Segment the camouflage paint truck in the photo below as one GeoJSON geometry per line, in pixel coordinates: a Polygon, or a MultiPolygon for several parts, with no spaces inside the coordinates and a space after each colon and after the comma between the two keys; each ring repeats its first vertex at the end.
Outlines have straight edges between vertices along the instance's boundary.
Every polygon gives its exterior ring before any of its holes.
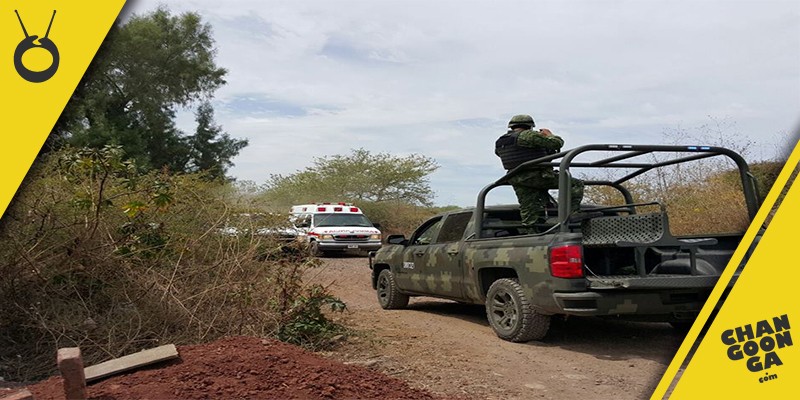
{"type": "Polygon", "coordinates": [[[669,322],[681,330],[690,327],[743,237],[743,233],[672,236],[664,205],[659,203],[635,203],[624,183],[653,169],[719,156],[728,157],[738,168],[748,214],[751,220],[758,210],[757,183],[743,158],[733,151],[718,147],[698,146],[589,145],[526,162],[480,192],[476,207],[444,213],[429,219],[407,238],[402,235],[391,235],[383,248],[370,254],[371,281],[383,309],[404,308],[412,296],[430,296],[485,306],[489,323],[499,337],[516,342],[542,339],[547,333],[552,315],[611,316],[640,320],[669,322]],[[521,225],[518,205],[485,207],[486,195],[491,189],[508,184],[508,179],[528,167],[559,167],[558,202],[553,199],[548,209],[549,218],[530,234],[530,227],[521,225]],[[579,168],[619,168],[627,174],[614,181],[585,181],[585,185],[604,185],[617,189],[626,202],[615,206],[582,205],[579,214],[570,209],[571,170],[579,168]],[[665,161],[636,161],[654,152],[674,155],[665,161]],[[598,154],[604,157],[593,161],[575,161],[576,156],[598,154]],[[657,211],[641,213],[647,206],[657,211]]]}

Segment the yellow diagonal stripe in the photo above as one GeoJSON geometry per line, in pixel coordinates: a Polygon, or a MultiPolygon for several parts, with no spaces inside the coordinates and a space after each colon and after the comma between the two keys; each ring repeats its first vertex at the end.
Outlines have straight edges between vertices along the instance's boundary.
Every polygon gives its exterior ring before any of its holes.
{"type": "MultiPolygon", "coordinates": [[[[765,265],[764,256],[769,250],[765,250],[770,237],[776,236],[773,232],[779,229],[774,226],[778,218],[800,220],[800,204],[790,205],[786,198],[781,206],[781,210],[772,221],[766,235],[760,241],[756,251],[745,268],[683,375],[671,398],[725,398],[724,393],[731,393],[739,398],[740,393],[736,388],[743,387],[755,382],[756,389],[765,387],[759,385],[758,378],[762,375],[750,373],[742,361],[735,363],[727,358],[727,346],[720,352],[718,345],[722,346],[720,335],[724,330],[752,323],[765,319],[775,317],[779,310],[781,315],[787,312],[786,304],[774,304],[772,298],[777,283],[794,284],[796,272],[790,273],[783,268],[791,268],[784,259],[781,269],[776,265],[765,265]],[[738,374],[726,376],[720,371],[722,367],[734,369],[738,374]],[[755,281],[766,285],[761,288],[754,288],[755,281]],[[757,319],[744,316],[756,311],[757,319]],[[697,386],[704,386],[703,390],[697,391],[697,386]],[[743,302],[750,305],[743,309],[743,302]]],[[[796,146],[746,233],[690,331],[670,364],[650,400],[661,400],[669,386],[742,259],[775,203],[800,158],[800,151],[796,146]]],[[[795,245],[788,245],[781,254],[790,254],[795,245]]],[[[792,308],[797,309],[798,300],[792,300],[792,308]]],[[[796,238],[796,233],[792,232],[784,238],[796,238]]],[[[798,290],[792,287],[786,294],[794,294],[798,290]]],[[[799,325],[800,314],[795,317],[799,325]]]]}
{"type": "MultiPolygon", "coordinates": [[[[0,9],[0,61],[0,78],[2,82],[2,92],[0,106],[3,129],[0,135],[0,170],[2,174],[0,181],[0,215],[4,214],[9,203],[43,144],[124,4],[125,0],[77,1],[40,0],[36,1],[4,1],[0,9]],[[17,72],[13,60],[17,45],[26,38],[15,11],[17,10],[29,36],[45,37],[52,17],[48,38],[56,45],[60,58],[58,69],[49,81],[33,83],[22,78],[17,72]]],[[[27,51],[22,59],[29,70],[40,70],[50,65],[52,57],[43,49],[36,48],[27,51]]]]}
{"type": "MultiPolygon", "coordinates": [[[[800,302],[797,297],[797,267],[793,253],[796,248],[797,224],[800,220],[800,187],[793,187],[789,191],[754,253],[683,375],[671,398],[739,398],[797,398],[800,387],[800,346],[789,345],[782,341],[791,338],[791,323],[800,324],[800,302]],[[734,359],[729,358],[729,349],[734,359]]],[[[786,169],[795,166],[787,164],[786,169]]]]}

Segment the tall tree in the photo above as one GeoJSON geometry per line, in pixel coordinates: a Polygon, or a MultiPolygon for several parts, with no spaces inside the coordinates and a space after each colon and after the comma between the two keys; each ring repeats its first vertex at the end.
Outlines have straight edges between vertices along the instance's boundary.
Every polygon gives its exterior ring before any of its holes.
{"type": "Polygon", "coordinates": [[[267,183],[265,196],[268,201],[276,205],[296,204],[301,202],[324,201],[390,202],[429,206],[433,203],[434,194],[428,182],[428,176],[439,168],[434,159],[421,155],[395,156],[388,153],[373,153],[364,149],[352,150],[350,155],[338,155],[315,158],[312,165],[303,170],[291,175],[272,175],[267,183]]]}
{"type": "Polygon", "coordinates": [[[223,177],[232,164],[231,159],[235,156],[248,144],[247,140],[232,139],[220,126],[215,124],[212,106],[207,102],[203,102],[196,111],[196,118],[197,126],[195,134],[188,139],[191,149],[191,159],[188,166],[193,170],[206,171],[211,179],[223,177]]]}
{"type": "Polygon", "coordinates": [[[143,168],[160,168],[166,166],[178,171],[185,170],[190,159],[191,148],[187,140],[174,125],[175,109],[210,97],[224,82],[225,70],[214,63],[215,49],[210,26],[202,22],[197,13],[184,13],[175,17],[167,9],[161,8],[145,15],[135,15],[122,26],[119,21],[113,26],[54,129],[48,148],[67,142],[77,146],[101,147],[107,144],[118,144],[143,168]]]}

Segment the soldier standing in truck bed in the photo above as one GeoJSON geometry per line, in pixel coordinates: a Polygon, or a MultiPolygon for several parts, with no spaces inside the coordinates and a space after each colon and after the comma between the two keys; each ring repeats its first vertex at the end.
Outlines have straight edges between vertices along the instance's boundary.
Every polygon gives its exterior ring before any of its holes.
{"type": "MultiPolygon", "coordinates": [[[[495,152],[501,159],[503,166],[506,170],[512,170],[524,162],[536,159],[559,151],[564,144],[563,139],[554,135],[547,129],[534,129],[535,123],[530,115],[517,115],[512,117],[508,125],[509,131],[497,140],[495,152]]],[[[523,225],[530,225],[545,222],[545,210],[549,201],[548,196],[548,189],[559,189],[558,174],[550,167],[536,167],[523,172],[511,178],[510,183],[515,191],[519,202],[523,225]]],[[[572,177],[571,190],[571,204],[573,213],[578,210],[583,197],[584,183],[580,180],[572,177]]]]}

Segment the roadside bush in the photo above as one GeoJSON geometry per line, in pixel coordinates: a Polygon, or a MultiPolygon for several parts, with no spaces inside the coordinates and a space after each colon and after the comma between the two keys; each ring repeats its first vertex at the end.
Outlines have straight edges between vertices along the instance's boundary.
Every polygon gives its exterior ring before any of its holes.
{"type": "MultiPolygon", "coordinates": [[[[783,200],[792,186],[795,181],[800,170],[800,164],[794,166],[794,168],[786,184],[782,189],[774,205],[766,219],[765,218],[764,227],[767,227],[774,217],[783,200]]],[[[774,178],[777,179],[777,174],[779,174],[781,170],[778,170],[774,178]]]]}
{"type": "MultiPolygon", "coordinates": [[[[719,165],[695,163],[687,168],[666,168],[658,173],[650,173],[625,184],[636,202],[660,201],[666,205],[672,233],[680,235],[744,232],[750,225],[738,170],[722,169],[719,165]]],[[[750,165],[751,171],[759,181],[758,196],[762,201],[769,192],[783,165],[779,162],[763,162],[750,165]]],[[[586,198],[589,203],[610,205],[625,203],[621,195],[614,188],[596,187],[587,187],[586,198]]]]}
{"type": "Polygon", "coordinates": [[[68,149],[49,155],[37,162],[2,221],[0,240],[0,376],[13,380],[33,380],[53,373],[56,348],[81,346],[87,365],[158,345],[169,343],[196,343],[214,340],[222,336],[243,334],[274,337],[309,347],[320,346],[343,328],[325,318],[324,309],[343,310],[344,304],[321,287],[302,284],[303,271],[317,264],[298,243],[288,245],[258,234],[260,229],[269,229],[277,223],[276,217],[250,218],[241,210],[236,191],[222,181],[211,182],[200,174],[178,175],[163,171],[140,174],[117,147],[107,147],[101,150],[68,149]]]}
{"type": "Polygon", "coordinates": [[[409,235],[426,220],[435,215],[446,211],[459,208],[458,206],[438,207],[421,206],[398,202],[367,202],[359,204],[363,211],[372,221],[381,225],[381,230],[384,237],[393,234],[402,234],[409,235]]]}

